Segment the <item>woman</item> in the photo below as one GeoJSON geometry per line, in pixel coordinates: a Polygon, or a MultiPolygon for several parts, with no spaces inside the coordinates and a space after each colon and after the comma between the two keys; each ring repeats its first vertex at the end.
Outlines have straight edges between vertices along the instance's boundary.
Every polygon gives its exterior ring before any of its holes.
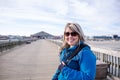
{"type": "Polygon", "coordinates": [[[78,54],[73,57],[72,59],[67,62],[67,58],[69,58],[74,52],[77,48],[77,47],[82,45],[83,43],[84,45],[84,35],[82,30],[79,24],[75,23],[68,23],[65,28],[64,35],[63,44],[61,48],[60,58],[60,62],[61,64],[59,65],[57,70],[56,71],[56,72],[53,77],[52,80],[93,80],[95,79],[96,69],[96,58],[92,51],[91,51],[89,46],[86,46],[81,49],[78,53],[78,54]]]}

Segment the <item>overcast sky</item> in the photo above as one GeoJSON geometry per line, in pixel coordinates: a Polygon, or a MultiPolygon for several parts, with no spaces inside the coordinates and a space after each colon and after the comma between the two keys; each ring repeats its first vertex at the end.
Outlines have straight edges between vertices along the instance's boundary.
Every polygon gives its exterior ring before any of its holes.
{"type": "Polygon", "coordinates": [[[65,27],[66,23],[71,22],[79,23],[81,26],[85,35],[89,36],[98,35],[111,35],[116,34],[120,35],[120,0],[0,0],[0,35],[24,35],[28,36],[35,33],[42,31],[44,31],[54,35],[62,35],[65,27]]]}

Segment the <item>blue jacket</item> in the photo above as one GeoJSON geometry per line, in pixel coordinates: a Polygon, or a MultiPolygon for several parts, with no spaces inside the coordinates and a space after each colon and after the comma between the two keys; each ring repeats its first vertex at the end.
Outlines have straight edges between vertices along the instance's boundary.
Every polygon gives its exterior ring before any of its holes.
{"type": "MultiPolygon", "coordinates": [[[[53,80],[54,80],[57,76],[58,80],[94,80],[96,73],[96,58],[92,51],[91,51],[89,46],[84,47],[76,56],[75,56],[71,59],[67,65],[68,66],[66,66],[61,70],[63,71],[60,71],[57,69],[55,74],[54,75],[52,79],[53,80]],[[59,72],[59,76],[58,74],[59,72]]],[[[74,46],[68,49],[66,48],[62,50],[60,57],[60,62],[63,61],[67,60],[66,59],[65,55],[69,56],[76,48],[78,46],[74,46]]]]}

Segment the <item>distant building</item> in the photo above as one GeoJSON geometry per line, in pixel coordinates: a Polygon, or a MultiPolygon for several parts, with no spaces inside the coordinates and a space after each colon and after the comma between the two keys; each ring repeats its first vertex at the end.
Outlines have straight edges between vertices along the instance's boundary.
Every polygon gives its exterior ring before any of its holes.
{"type": "Polygon", "coordinates": [[[112,40],[112,36],[93,36],[93,40],[112,40]]]}
{"type": "Polygon", "coordinates": [[[0,35],[0,40],[6,40],[10,38],[8,36],[0,35]]]}
{"type": "Polygon", "coordinates": [[[120,40],[120,36],[116,35],[113,35],[113,39],[116,40],[120,40]]]}
{"type": "Polygon", "coordinates": [[[36,33],[32,35],[31,36],[31,37],[35,37],[41,39],[53,39],[55,36],[52,35],[43,31],[36,33]]]}

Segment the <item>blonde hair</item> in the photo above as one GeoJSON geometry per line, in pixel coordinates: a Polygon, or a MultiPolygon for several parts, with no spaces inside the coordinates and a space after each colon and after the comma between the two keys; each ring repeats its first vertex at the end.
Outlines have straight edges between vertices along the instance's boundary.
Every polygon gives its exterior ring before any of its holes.
{"type": "MultiPolygon", "coordinates": [[[[65,32],[67,28],[70,28],[73,32],[77,32],[79,36],[79,40],[78,43],[81,41],[85,42],[83,41],[85,41],[84,36],[84,34],[80,25],[76,23],[67,23],[65,27],[64,32],[65,32]]],[[[64,49],[65,48],[71,47],[66,43],[65,38],[65,34],[63,37],[63,43],[61,47],[60,51],[64,49]]]]}

